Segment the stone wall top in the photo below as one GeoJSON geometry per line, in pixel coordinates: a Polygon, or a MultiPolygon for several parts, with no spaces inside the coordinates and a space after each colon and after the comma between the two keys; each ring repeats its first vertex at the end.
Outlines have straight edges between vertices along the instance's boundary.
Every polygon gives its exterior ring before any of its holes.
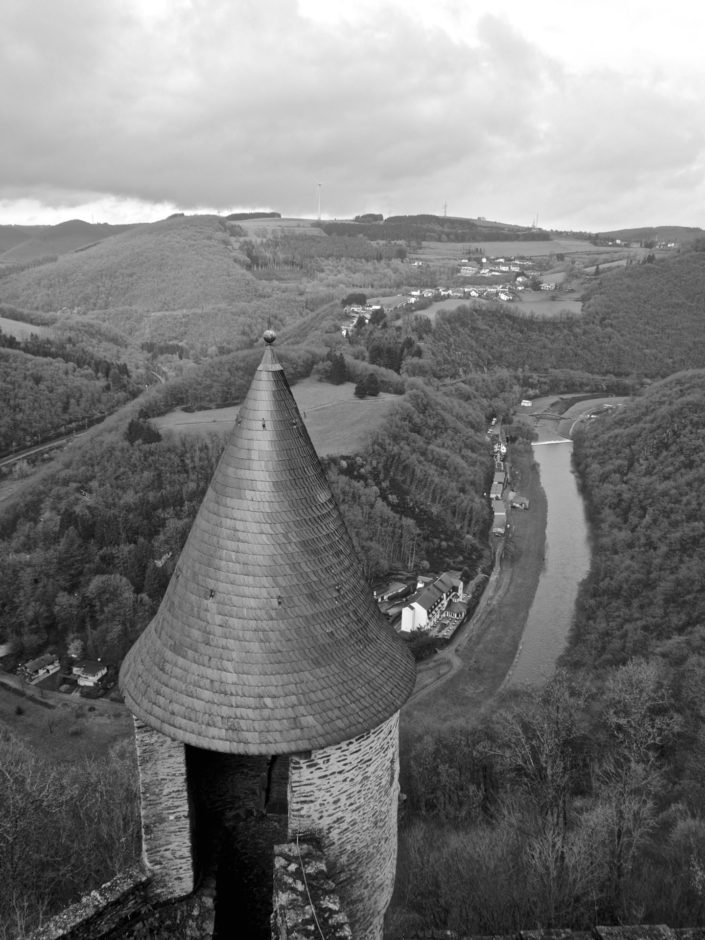
{"type": "Polygon", "coordinates": [[[322,935],[329,940],[352,940],[352,933],[347,916],[342,909],[334,884],[329,880],[325,860],[319,846],[314,842],[292,842],[275,846],[273,893],[272,940],[318,940],[322,935]]]}
{"type": "Polygon", "coordinates": [[[49,920],[46,924],[29,935],[28,940],[91,940],[116,927],[128,917],[142,910],[145,904],[150,877],[142,867],[134,867],[120,874],[99,888],[94,890],[49,920]]]}

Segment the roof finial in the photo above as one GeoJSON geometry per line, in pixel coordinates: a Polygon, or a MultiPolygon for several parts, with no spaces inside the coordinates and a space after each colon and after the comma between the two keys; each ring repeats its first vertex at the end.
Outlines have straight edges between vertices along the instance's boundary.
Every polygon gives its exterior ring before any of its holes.
{"type": "Polygon", "coordinates": [[[276,338],[276,333],[270,328],[264,332],[263,337],[264,341],[267,345],[271,345],[275,342],[276,338]]]}

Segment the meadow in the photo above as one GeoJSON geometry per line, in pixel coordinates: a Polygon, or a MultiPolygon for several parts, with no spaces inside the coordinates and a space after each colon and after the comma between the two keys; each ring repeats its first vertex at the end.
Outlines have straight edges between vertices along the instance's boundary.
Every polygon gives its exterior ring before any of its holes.
{"type": "Polygon", "coordinates": [[[520,301],[509,309],[518,316],[532,316],[544,319],[553,319],[567,315],[578,317],[582,312],[582,302],[573,295],[564,297],[560,295],[553,299],[544,292],[522,292],[520,301]]]}
{"type": "Polygon", "coordinates": [[[7,335],[10,335],[21,341],[28,339],[31,334],[42,336],[48,336],[52,335],[53,331],[50,327],[36,325],[16,320],[0,317],[0,330],[7,335]]]}
{"type": "MultiPolygon", "coordinates": [[[[375,398],[358,399],[353,395],[354,384],[349,382],[336,386],[311,378],[300,381],[291,389],[306,423],[307,430],[320,457],[355,453],[362,450],[370,435],[380,427],[392,408],[403,397],[382,392],[375,398]]],[[[190,435],[225,434],[232,430],[240,406],[198,411],[190,413],[178,410],[152,420],[152,424],[161,432],[190,435]]]]}

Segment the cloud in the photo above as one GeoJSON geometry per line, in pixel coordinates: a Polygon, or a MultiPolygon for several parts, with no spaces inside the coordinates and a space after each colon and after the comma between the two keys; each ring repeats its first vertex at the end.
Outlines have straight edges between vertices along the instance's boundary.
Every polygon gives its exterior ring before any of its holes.
{"type": "Polygon", "coordinates": [[[24,196],[48,204],[85,205],[105,198],[183,207],[271,207],[290,214],[314,214],[320,181],[326,214],[340,216],[372,208],[387,212],[440,211],[445,201],[453,213],[530,221],[538,209],[547,221],[578,226],[602,219],[611,205],[648,209],[649,189],[670,194],[671,217],[693,211],[687,188],[697,184],[704,137],[691,116],[703,103],[696,84],[676,94],[671,79],[636,77],[613,70],[577,72],[493,12],[468,25],[465,4],[445,3],[434,20],[413,3],[408,10],[394,2],[339,7],[346,14],[318,16],[310,2],[300,8],[293,0],[164,0],[115,5],[107,0],[9,0],[0,45],[0,82],[16,92],[1,99],[0,199],[7,205],[24,196]]]}

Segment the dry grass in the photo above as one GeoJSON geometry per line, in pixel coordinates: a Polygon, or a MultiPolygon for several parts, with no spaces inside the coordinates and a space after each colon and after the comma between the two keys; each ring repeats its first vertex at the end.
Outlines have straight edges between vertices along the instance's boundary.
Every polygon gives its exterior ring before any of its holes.
{"type": "MultiPolygon", "coordinates": [[[[362,450],[371,432],[379,428],[392,407],[400,400],[400,396],[382,393],[377,398],[357,399],[353,394],[354,386],[351,382],[336,386],[306,378],[291,388],[319,456],[356,453],[362,450]]],[[[187,413],[178,410],[151,421],[161,431],[189,434],[229,433],[232,429],[239,407],[234,407],[187,413]]]]}
{"type": "MultiPolygon", "coordinates": [[[[43,700],[48,704],[42,705],[37,699],[14,693],[6,683],[15,681],[13,676],[5,676],[0,688],[0,726],[4,726],[49,759],[57,762],[74,761],[87,757],[102,757],[113,744],[132,734],[132,720],[125,706],[104,700],[90,700],[58,693],[43,692],[43,700]]],[[[39,697],[42,693],[32,687],[29,694],[39,697]]]]}

